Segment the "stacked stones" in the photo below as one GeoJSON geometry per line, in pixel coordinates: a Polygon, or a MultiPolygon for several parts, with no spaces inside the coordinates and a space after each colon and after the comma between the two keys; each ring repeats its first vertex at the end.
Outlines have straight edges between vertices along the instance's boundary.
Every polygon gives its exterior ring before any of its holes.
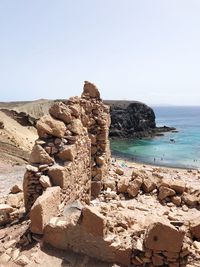
{"type": "Polygon", "coordinates": [[[110,152],[108,138],[110,118],[109,117],[109,108],[102,103],[99,92],[95,85],[85,81],[84,90],[81,98],[77,97],[70,98],[66,103],[60,102],[55,103],[49,110],[50,115],[45,115],[38,121],[36,125],[39,137],[36,141],[32,151],[25,175],[23,184],[25,204],[26,209],[28,212],[38,197],[45,191],[47,187],[54,186],[61,186],[63,195],[62,201],[71,202],[78,199],[85,203],[89,204],[91,193],[91,177],[93,177],[92,183],[97,183],[99,187],[99,191],[93,190],[95,196],[100,192],[101,186],[101,182],[108,171],[110,152]]]}

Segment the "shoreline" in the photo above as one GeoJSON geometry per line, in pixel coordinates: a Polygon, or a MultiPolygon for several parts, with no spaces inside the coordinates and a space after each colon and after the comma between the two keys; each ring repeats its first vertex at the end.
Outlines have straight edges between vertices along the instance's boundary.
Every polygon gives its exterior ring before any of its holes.
{"type": "Polygon", "coordinates": [[[146,162],[139,161],[131,159],[131,157],[120,154],[120,152],[116,153],[112,151],[111,154],[112,159],[116,159],[118,161],[123,161],[123,162],[135,165],[137,167],[141,167],[145,166],[149,167],[162,168],[176,170],[184,170],[189,171],[191,170],[198,171],[200,168],[196,167],[196,168],[194,167],[174,166],[158,164],[154,163],[146,162]]]}

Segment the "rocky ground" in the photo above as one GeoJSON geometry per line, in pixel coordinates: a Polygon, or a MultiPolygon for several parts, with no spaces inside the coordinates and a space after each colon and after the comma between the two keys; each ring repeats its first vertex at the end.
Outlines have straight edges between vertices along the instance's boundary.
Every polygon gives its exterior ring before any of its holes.
{"type": "MultiPolygon", "coordinates": [[[[92,206],[100,208],[104,211],[115,231],[111,231],[116,236],[127,232],[128,227],[127,223],[132,225],[128,231],[137,231],[143,235],[143,230],[152,222],[161,219],[169,221],[176,225],[183,225],[187,227],[192,219],[200,216],[199,201],[200,171],[195,170],[191,171],[187,170],[164,168],[157,167],[133,163],[121,160],[112,159],[113,164],[110,170],[110,179],[105,183],[105,187],[100,197],[92,201],[92,206]],[[126,186],[126,181],[131,179],[132,173],[137,174],[144,179],[144,175],[154,182],[160,180],[168,189],[171,181],[180,181],[176,186],[176,191],[166,191],[161,189],[161,184],[158,190],[158,185],[148,184],[146,188],[141,186],[130,189],[126,186]],[[118,191],[116,191],[115,186],[114,179],[118,181],[118,191]],[[112,225],[116,220],[118,218],[116,225],[112,225]],[[149,189],[152,185],[154,189],[149,189]],[[129,190],[129,194],[124,192],[129,190]],[[177,189],[180,193],[176,193],[177,189]]],[[[58,250],[51,247],[43,247],[43,243],[39,236],[31,234],[28,228],[31,221],[22,217],[10,223],[0,229],[0,248],[1,254],[0,258],[1,262],[6,262],[3,266],[55,266],[98,267],[121,266],[101,262],[86,256],[58,250]]],[[[193,266],[200,266],[200,242],[187,236],[185,242],[186,250],[185,254],[188,255],[187,262],[184,266],[192,267],[193,266]]],[[[14,200],[9,195],[19,195],[22,193],[19,192],[14,194],[10,193],[6,198],[1,199],[1,203],[6,203],[12,208],[14,212],[18,211],[24,212],[23,201],[20,197],[14,200]]],[[[145,266],[139,261],[144,258],[141,251],[135,259],[139,262],[130,266],[145,266]]],[[[142,240],[140,234],[137,239],[142,240]]],[[[11,191],[21,191],[12,189],[11,191]]]]}
{"type": "Polygon", "coordinates": [[[108,139],[110,122],[109,108],[102,103],[99,92],[96,86],[89,82],[85,82],[81,97],[74,97],[65,102],[55,103],[50,109],[49,114],[42,117],[36,124],[39,139],[33,129],[29,126],[21,126],[21,118],[14,119],[12,114],[0,111],[0,130],[1,152],[0,167],[1,175],[0,220],[0,266],[36,266],[113,267],[134,267],[138,266],[151,267],[157,266],[170,267],[189,267],[200,266],[200,170],[187,170],[150,166],[111,158],[108,139]],[[28,159],[22,155],[28,154],[34,143],[23,180],[24,162],[28,159]],[[19,150],[23,154],[17,154],[19,150]],[[10,187],[9,192],[5,191],[10,187]]]}

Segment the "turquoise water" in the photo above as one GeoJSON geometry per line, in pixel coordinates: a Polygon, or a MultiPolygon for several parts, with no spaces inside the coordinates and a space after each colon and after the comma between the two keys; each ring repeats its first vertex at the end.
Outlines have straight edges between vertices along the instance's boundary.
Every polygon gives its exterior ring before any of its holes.
{"type": "Polygon", "coordinates": [[[170,132],[158,137],[133,140],[111,140],[111,147],[113,154],[124,156],[139,162],[165,166],[189,168],[200,168],[200,107],[153,107],[156,117],[157,126],[168,126],[175,127],[180,132],[176,133],[170,132]],[[175,143],[169,141],[174,138],[175,143]]]}

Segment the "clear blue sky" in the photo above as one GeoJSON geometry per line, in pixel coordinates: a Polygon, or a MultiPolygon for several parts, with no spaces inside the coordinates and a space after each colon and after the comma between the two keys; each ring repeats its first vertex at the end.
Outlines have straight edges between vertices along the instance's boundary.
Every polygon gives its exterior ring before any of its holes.
{"type": "Polygon", "coordinates": [[[0,101],[17,100],[28,100],[42,98],[67,98],[74,95],[80,95],[84,80],[93,81],[101,90],[101,94],[104,99],[122,99],[139,100],[151,104],[159,104],[200,105],[200,0],[28,0],[0,0],[0,101]]]}

